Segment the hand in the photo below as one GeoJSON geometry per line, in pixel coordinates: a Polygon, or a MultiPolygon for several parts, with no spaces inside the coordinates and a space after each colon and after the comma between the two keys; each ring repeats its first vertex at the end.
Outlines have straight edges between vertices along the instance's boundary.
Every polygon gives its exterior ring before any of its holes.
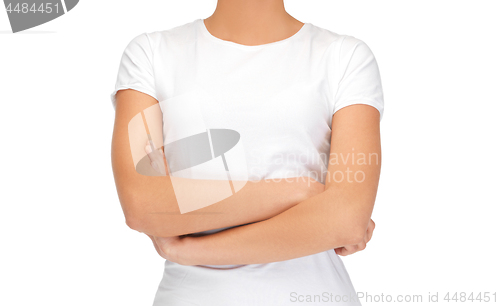
{"type": "Polygon", "coordinates": [[[152,143],[153,147],[152,149],[149,141],[147,141],[145,146],[145,150],[150,160],[150,163],[153,169],[160,174],[164,176],[166,175],[166,161],[164,153],[162,149],[162,148],[157,149],[152,143]]]}
{"type": "Polygon", "coordinates": [[[366,244],[370,241],[375,227],[375,224],[373,220],[370,220],[367,230],[365,234],[364,239],[363,241],[357,244],[353,245],[349,245],[341,247],[335,249],[336,254],[338,255],[345,256],[350,255],[357,252],[365,249],[366,248],[366,244]]]}
{"type": "Polygon", "coordinates": [[[168,237],[158,237],[147,234],[150,237],[153,243],[158,254],[163,258],[173,262],[178,262],[178,249],[180,245],[181,236],[168,237]]]}

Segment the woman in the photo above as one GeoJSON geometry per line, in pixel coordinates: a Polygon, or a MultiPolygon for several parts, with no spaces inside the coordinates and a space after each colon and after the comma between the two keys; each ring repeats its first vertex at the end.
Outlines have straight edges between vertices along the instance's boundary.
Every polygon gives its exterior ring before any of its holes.
{"type": "Polygon", "coordinates": [[[380,140],[379,125],[383,110],[383,95],[377,63],[368,46],[357,38],[332,32],[309,23],[300,22],[285,12],[283,0],[253,1],[218,0],[216,11],[207,19],[199,19],[168,30],[140,34],[128,44],[121,60],[116,86],[111,96],[116,113],[112,147],[112,162],[117,190],[128,226],[149,236],[159,254],[166,259],[164,272],[153,305],[322,305],[326,304],[361,305],[339,255],[348,255],[365,248],[375,227],[371,217],[376,195],[380,171],[380,140]],[[151,169],[142,170],[145,158],[150,158],[151,169]],[[225,150],[217,151],[220,143],[226,144],[225,150]],[[200,157],[205,149],[207,158],[200,157]]]}

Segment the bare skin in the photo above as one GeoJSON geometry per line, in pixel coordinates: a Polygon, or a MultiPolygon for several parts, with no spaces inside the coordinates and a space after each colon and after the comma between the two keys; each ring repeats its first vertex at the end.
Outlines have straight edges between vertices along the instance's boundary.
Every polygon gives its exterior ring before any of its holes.
{"type": "MultiPolygon", "coordinates": [[[[169,237],[189,234],[209,230],[251,223],[267,219],[324,190],[324,185],[312,179],[308,180],[282,181],[256,181],[247,183],[243,188],[232,196],[204,208],[182,214],[180,212],[173,186],[169,176],[145,176],[136,172],[131,154],[129,139],[128,123],[138,113],[158,103],[156,99],[144,93],[130,89],[117,91],[116,102],[115,124],[112,141],[112,165],[118,194],[127,225],[131,228],[140,232],[159,237],[169,237]]],[[[161,130],[161,121],[158,121],[158,126],[149,126],[149,130],[161,130]]],[[[140,148],[145,151],[146,135],[144,138],[140,148]]],[[[189,179],[184,179],[185,183],[189,186],[189,179]]],[[[192,184],[196,184],[198,180],[192,180],[192,184]]]]}
{"type": "Polygon", "coordinates": [[[373,232],[374,224],[371,218],[378,186],[380,171],[380,158],[379,111],[372,106],[359,104],[345,107],[333,115],[330,160],[324,192],[310,198],[271,218],[263,221],[229,229],[202,237],[180,237],[154,238],[165,258],[183,265],[217,265],[240,264],[257,264],[288,260],[314,254],[336,248],[337,254],[346,255],[364,249],[373,232]],[[378,158],[376,164],[360,164],[349,165],[332,163],[332,156],[346,155],[353,147],[358,152],[375,153],[378,158]],[[344,173],[348,171],[364,173],[364,181],[335,180],[335,174],[339,171],[344,173]]]}
{"type": "MultiPolygon", "coordinates": [[[[326,192],[326,187],[319,183],[309,186],[298,183],[254,185],[238,195],[194,212],[182,215],[176,212],[176,201],[168,177],[146,177],[138,175],[131,166],[126,128],[128,122],[132,116],[158,102],[153,98],[140,92],[129,89],[117,92],[117,105],[112,148],[113,169],[119,197],[128,226],[149,236],[160,256],[184,264],[231,264],[236,262],[259,263],[294,258],[335,248],[338,255],[349,255],[365,248],[373,233],[374,222],[370,219],[378,182],[379,168],[367,169],[368,182],[362,186],[329,186],[330,191],[326,192]],[[236,225],[242,226],[202,237],[183,236],[194,232],[236,225]],[[296,231],[318,236],[314,239],[293,241],[296,231]],[[335,218],[324,219],[324,216],[340,215],[341,210],[347,219],[335,218]],[[200,251],[207,255],[205,259],[193,256],[200,251]],[[306,227],[316,222],[322,226],[306,227]],[[218,250],[227,254],[226,258],[222,257],[218,250]],[[158,214],[159,211],[169,211],[169,214],[158,214]],[[348,206],[354,200],[357,205],[348,206]],[[275,235],[268,235],[269,231],[274,231],[275,235]],[[282,247],[288,241],[290,247],[282,247]],[[250,244],[253,252],[247,252],[250,244]],[[351,200],[341,202],[338,198],[351,200]],[[247,242],[261,241],[257,244],[247,242]]],[[[288,38],[300,30],[304,24],[286,13],[283,0],[219,0],[214,14],[204,20],[207,30],[216,37],[244,45],[257,45],[270,43],[288,38]]],[[[355,145],[367,151],[378,151],[379,147],[377,113],[366,116],[371,125],[357,130],[356,137],[366,142],[351,143],[332,132],[332,148],[343,142],[346,148],[355,145]],[[367,134],[366,130],[374,130],[373,134],[367,134]]],[[[342,131],[350,119],[353,125],[358,123],[353,116],[341,110],[334,116],[334,122],[345,122],[336,127],[342,131]]]]}
{"type": "Polygon", "coordinates": [[[269,43],[285,39],[298,32],[304,24],[287,13],[282,0],[219,0],[213,14],[204,20],[207,30],[213,35],[221,39],[226,40],[245,45],[257,45],[269,43]]]}
{"type": "MultiPolygon", "coordinates": [[[[282,0],[257,0],[253,1],[239,0],[218,0],[215,12],[209,17],[204,20],[207,30],[216,37],[244,45],[259,45],[281,40],[294,35],[304,24],[287,13],[282,0]]],[[[186,257],[185,264],[196,263],[200,264],[201,261],[190,260],[189,255],[201,249],[205,250],[202,243],[195,244],[202,239],[192,238],[190,246],[197,246],[189,249],[186,238],[182,245],[180,237],[171,237],[163,238],[150,236],[154,244],[162,250],[162,257],[168,258],[166,254],[176,254],[169,259],[182,263],[182,256],[186,257]]],[[[216,262],[214,258],[219,258],[223,249],[216,250],[216,243],[227,243],[235,254],[235,244],[231,244],[231,238],[238,239],[237,231],[244,233],[247,225],[236,229],[223,231],[216,236],[210,235],[204,238],[206,245],[211,245],[216,252],[213,259],[207,258],[208,262],[216,262]],[[226,241],[222,240],[227,237],[226,241]]],[[[340,245],[334,249],[338,255],[347,256],[365,249],[366,245],[371,239],[375,226],[374,221],[369,218],[363,237],[351,244],[340,245]]],[[[373,170],[372,182],[378,186],[379,168],[373,170]]],[[[379,139],[378,122],[372,121],[372,127],[376,128],[376,132],[372,135],[375,139],[379,139]]],[[[368,200],[365,210],[371,212],[374,199],[374,194],[372,200],[368,200]]],[[[380,151],[380,142],[375,142],[370,149],[380,151]]],[[[365,190],[365,194],[376,193],[376,187],[369,190],[365,190]]],[[[230,264],[230,258],[223,260],[219,264],[230,264]]],[[[265,254],[258,262],[267,261],[265,254]]],[[[253,228],[259,228],[257,223],[252,224],[253,228]]],[[[335,140],[332,135],[332,146],[335,140]]],[[[370,114],[375,118],[378,114],[370,114]]],[[[248,247],[242,246],[243,250],[248,247]]]]}
{"type": "MultiPolygon", "coordinates": [[[[184,250],[180,249],[181,244],[180,243],[182,238],[189,236],[189,235],[170,237],[158,237],[147,234],[151,239],[158,254],[165,259],[175,262],[186,264],[201,264],[201,263],[184,259],[185,260],[181,260],[182,254],[191,254],[196,251],[184,248],[184,250]]],[[[336,254],[342,256],[350,255],[365,249],[367,244],[371,239],[375,226],[374,220],[370,220],[369,224],[362,241],[361,241],[356,244],[341,246],[335,249],[336,254]]],[[[158,156],[151,157],[150,163],[154,163],[159,158],[163,159],[163,161],[166,165],[166,160],[162,150],[158,150],[158,156]]],[[[149,144],[146,144],[145,152],[151,152],[149,144]]]]}

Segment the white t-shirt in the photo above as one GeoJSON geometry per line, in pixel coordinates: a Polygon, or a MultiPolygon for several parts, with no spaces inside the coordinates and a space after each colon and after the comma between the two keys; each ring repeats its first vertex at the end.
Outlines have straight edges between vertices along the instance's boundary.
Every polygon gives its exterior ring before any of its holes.
{"type": "MultiPolygon", "coordinates": [[[[368,104],[378,109],[382,117],[384,105],[380,75],[376,59],[367,44],[352,36],[338,34],[307,22],[295,35],[280,41],[261,45],[249,46],[219,39],[209,32],[200,18],[191,22],[166,30],[140,34],[129,42],[121,59],[115,89],[110,96],[115,108],[115,95],[118,90],[130,88],[146,93],[159,101],[163,116],[164,144],[210,129],[229,129],[240,133],[240,146],[245,158],[231,162],[231,154],[226,154],[232,178],[254,180],[303,176],[312,177],[324,183],[330,147],[332,115],[341,108],[354,104],[368,104]]],[[[165,260],[164,274],[155,297],[154,306],[201,305],[205,306],[244,305],[272,306],[305,304],[310,305],[336,304],[334,300],[344,298],[342,305],[361,305],[353,297],[356,293],[341,259],[333,250],[285,261],[262,264],[211,266],[184,266],[165,260]]],[[[178,175],[193,178],[210,178],[210,167],[201,170],[184,172],[178,175]]],[[[204,234],[216,232],[224,228],[199,233],[204,234]]]]}

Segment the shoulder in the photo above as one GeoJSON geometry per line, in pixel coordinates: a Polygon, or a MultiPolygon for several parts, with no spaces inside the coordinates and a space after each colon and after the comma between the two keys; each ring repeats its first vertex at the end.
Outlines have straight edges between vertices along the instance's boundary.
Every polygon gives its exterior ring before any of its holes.
{"type": "Polygon", "coordinates": [[[190,22],[179,25],[168,29],[148,32],[142,34],[147,37],[152,49],[155,50],[161,45],[167,46],[180,46],[185,45],[191,43],[195,40],[196,36],[196,20],[190,22]]]}
{"type": "Polygon", "coordinates": [[[312,41],[317,45],[322,45],[329,51],[331,56],[336,56],[340,60],[350,57],[356,49],[360,49],[356,53],[367,55],[371,53],[371,51],[369,47],[365,41],[359,38],[352,35],[346,34],[342,34],[325,28],[310,24],[310,33],[312,41]]]}
{"type": "Polygon", "coordinates": [[[320,45],[326,48],[331,49],[331,47],[336,45],[340,43],[343,39],[343,35],[333,31],[316,25],[309,22],[309,35],[312,44],[318,46],[320,45]]]}
{"type": "Polygon", "coordinates": [[[342,41],[339,47],[339,58],[351,58],[352,56],[356,56],[362,58],[373,56],[372,50],[370,48],[367,43],[359,38],[349,35],[343,35],[342,41]]]}
{"type": "Polygon", "coordinates": [[[161,44],[165,44],[169,46],[182,45],[190,42],[194,38],[195,26],[195,21],[190,22],[164,30],[150,31],[133,36],[129,41],[126,48],[130,52],[153,52],[158,49],[161,44]]]}
{"type": "Polygon", "coordinates": [[[357,43],[363,42],[362,40],[352,35],[344,34],[325,28],[316,25],[309,22],[311,36],[314,40],[319,41],[323,41],[329,44],[339,44],[354,45],[357,43]]]}
{"type": "Polygon", "coordinates": [[[332,43],[330,50],[331,50],[331,54],[336,62],[342,65],[346,65],[351,62],[362,61],[369,59],[374,58],[374,55],[371,49],[365,41],[359,38],[352,35],[345,34],[341,34],[333,33],[336,38],[332,43]]]}

